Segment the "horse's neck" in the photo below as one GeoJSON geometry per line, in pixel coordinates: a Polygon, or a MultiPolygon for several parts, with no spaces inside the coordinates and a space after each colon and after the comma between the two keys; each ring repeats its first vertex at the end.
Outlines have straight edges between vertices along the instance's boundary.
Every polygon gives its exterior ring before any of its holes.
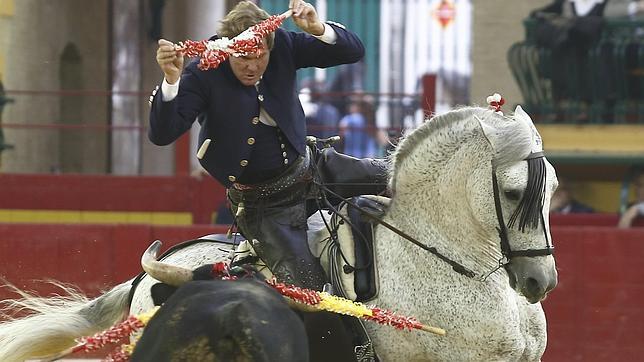
{"type": "MultiPolygon", "coordinates": [[[[387,214],[390,223],[418,241],[430,247],[435,247],[437,251],[453,260],[458,262],[478,273],[484,273],[494,268],[499,257],[489,242],[481,241],[476,230],[465,227],[460,221],[456,220],[448,227],[439,227],[423,216],[427,215],[427,211],[405,202],[393,203],[387,214]]],[[[395,245],[388,246],[394,249],[393,253],[400,253],[400,260],[408,260],[417,256],[422,258],[427,257],[436,258],[430,254],[406,239],[396,237],[397,241],[392,241],[395,245]]]]}
{"type": "Polygon", "coordinates": [[[475,191],[485,187],[484,182],[490,182],[491,175],[487,173],[486,160],[468,158],[464,155],[475,155],[485,151],[483,142],[471,142],[465,145],[447,145],[427,144],[425,150],[418,150],[414,153],[421,159],[406,162],[407,171],[397,173],[395,196],[388,214],[393,224],[410,235],[419,238],[421,242],[435,247],[449,258],[458,261],[476,272],[487,272],[495,267],[500,256],[495,230],[484,230],[477,220],[477,212],[493,212],[493,210],[473,210],[471,206],[471,198],[484,193],[475,191]],[[434,149],[444,147],[451,154],[448,166],[427,165],[423,163],[434,149]]]}

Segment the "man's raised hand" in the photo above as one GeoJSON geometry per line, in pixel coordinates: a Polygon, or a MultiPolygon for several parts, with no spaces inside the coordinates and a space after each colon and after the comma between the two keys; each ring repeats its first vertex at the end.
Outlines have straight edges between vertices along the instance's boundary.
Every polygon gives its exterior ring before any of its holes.
{"type": "Polygon", "coordinates": [[[173,43],[164,39],[159,39],[158,44],[159,46],[157,50],[156,60],[164,74],[166,81],[170,84],[176,83],[179,79],[183,68],[184,62],[183,56],[177,52],[173,43]]]}
{"type": "Polygon", "coordinates": [[[298,27],[307,33],[318,36],[322,35],[324,32],[324,24],[319,20],[318,15],[313,5],[302,0],[289,0],[289,7],[293,12],[292,18],[298,27]]]}

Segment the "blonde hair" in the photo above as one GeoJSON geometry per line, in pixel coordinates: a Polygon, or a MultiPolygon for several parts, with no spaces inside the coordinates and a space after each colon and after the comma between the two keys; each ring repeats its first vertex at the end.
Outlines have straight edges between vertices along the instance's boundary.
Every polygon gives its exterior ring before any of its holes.
{"type": "MultiPolygon", "coordinates": [[[[250,1],[240,1],[220,22],[220,26],[218,31],[218,35],[224,37],[232,38],[240,34],[245,30],[254,25],[270,17],[268,13],[250,1]]],[[[272,49],[274,44],[274,32],[265,37],[266,44],[268,49],[272,49]]]]}

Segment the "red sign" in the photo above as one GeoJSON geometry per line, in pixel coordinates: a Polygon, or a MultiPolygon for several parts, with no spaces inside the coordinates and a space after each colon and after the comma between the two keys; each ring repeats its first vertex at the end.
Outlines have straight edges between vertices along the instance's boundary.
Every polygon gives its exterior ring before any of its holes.
{"type": "Polygon", "coordinates": [[[434,12],[435,16],[440,23],[441,27],[445,28],[454,20],[455,16],[455,8],[451,2],[447,0],[443,0],[434,12]]]}

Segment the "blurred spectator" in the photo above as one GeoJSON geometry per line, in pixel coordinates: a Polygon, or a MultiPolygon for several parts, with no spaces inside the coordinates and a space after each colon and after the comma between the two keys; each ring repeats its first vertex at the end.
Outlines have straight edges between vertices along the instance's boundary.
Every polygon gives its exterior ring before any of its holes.
{"type": "Polygon", "coordinates": [[[340,134],[342,137],[344,145],[343,152],[354,157],[362,158],[367,157],[376,157],[380,154],[378,145],[374,137],[375,129],[375,125],[369,124],[363,112],[362,102],[351,102],[348,109],[349,113],[340,120],[340,134]]]}
{"type": "Polygon", "coordinates": [[[376,112],[375,99],[370,95],[362,95],[361,112],[365,117],[366,123],[373,138],[375,139],[377,147],[377,152],[375,157],[385,157],[389,148],[392,146],[390,140],[389,134],[387,130],[376,126],[376,112]]]}
{"type": "Polygon", "coordinates": [[[340,115],[345,115],[349,113],[349,104],[356,100],[352,98],[351,95],[363,93],[363,81],[365,70],[365,65],[364,60],[355,63],[342,65],[338,67],[338,70],[331,82],[327,91],[331,93],[329,102],[340,112],[340,115]]]}
{"type": "MultiPolygon", "coordinates": [[[[552,120],[561,121],[585,122],[589,120],[589,112],[592,98],[604,106],[601,116],[604,122],[615,122],[614,108],[616,102],[623,98],[622,79],[615,79],[613,69],[625,66],[615,63],[615,52],[619,45],[609,42],[597,50],[601,52],[596,64],[592,65],[589,59],[589,52],[597,43],[601,36],[605,18],[616,18],[628,16],[637,16],[644,13],[644,0],[555,0],[550,5],[532,12],[531,17],[536,18],[535,38],[537,45],[552,50],[552,66],[545,75],[551,81],[553,105],[555,112],[552,120]],[[602,84],[601,90],[594,89],[593,84],[602,84]]],[[[638,44],[629,44],[626,50],[626,74],[631,74],[637,60],[638,44]]],[[[640,99],[639,83],[627,80],[628,98],[640,99]]]]}
{"type": "Polygon", "coordinates": [[[636,199],[627,209],[621,216],[617,226],[620,228],[629,228],[633,223],[633,221],[639,217],[644,216],[644,172],[640,172],[634,179],[634,184],[636,196],[636,199]]]}
{"type": "MultiPolygon", "coordinates": [[[[644,27],[638,27],[634,29],[625,29],[621,31],[625,36],[631,32],[634,32],[634,36],[630,39],[626,38],[624,44],[615,44],[609,51],[613,51],[625,46],[623,49],[625,58],[623,63],[613,61],[613,68],[624,69],[625,81],[620,88],[615,80],[610,75],[604,76],[606,82],[602,81],[603,86],[612,91],[617,96],[610,100],[611,105],[617,101],[624,101],[624,97],[630,102],[638,103],[644,97],[643,76],[644,75],[641,61],[642,43],[644,36],[644,27]]],[[[604,10],[604,16],[609,17],[626,18],[624,17],[637,18],[636,20],[644,20],[644,0],[633,1],[631,0],[608,0],[607,4],[604,10]]],[[[633,113],[638,113],[638,119],[642,117],[642,109],[632,108],[626,112],[633,113]]],[[[607,62],[606,58],[600,53],[600,60],[603,64],[607,62]]]]}
{"type": "MultiPolygon", "coordinates": [[[[340,114],[338,110],[331,104],[322,99],[317,102],[317,111],[315,115],[314,121],[317,126],[319,130],[318,137],[323,138],[327,138],[338,134],[338,123],[340,119],[340,114]]],[[[316,98],[314,93],[314,102],[316,98]]]]}
{"type": "Polygon", "coordinates": [[[319,138],[327,138],[338,134],[338,123],[341,117],[339,111],[329,102],[328,97],[324,91],[324,87],[323,83],[315,81],[308,84],[300,93],[300,97],[305,113],[308,133],[319,138]]]}
{"type": "Polygon", "coordinates": [[[556,0],[550,5],[532,12],[531,17],[538,19],[535,31],[535,38],[537,45],[552,50],[552,64],[556,64],[546,76],[551,79],[552,89],[552,95],[557,121],[563,121],[565,113],[574,102],[581,101],[577,104],[581,109],[572,121],[583,122],[589,120],[587,111],[592,94],[589,64],[586,60],[588,51],[600,38],[603,22],[604,9],[606,5],[606,0],[556,0]]]}
{"type": "Polygon", "coordinates": [[[545,13],[556,14],[568,18],[591,16],[603,16],[604,8],[606,5],[607,0],[555,0],[550,4],[543,8],[537,10],[532,14],[539,13],[545,13]]]}
{"type": "Polygon", "coordinates": [[[563,214],[578,213],[591,213],[595,211],[592,208],[576,200],[571,189],[571,183],[565,178],[559,176],[559,185],[551,199],[550,208],[550,213],[559,213],[563,214]]]}
{"type": "MultiPolygon", "coordinates": [[[[317,111],[317,105],[313,102],[311,93],[312,93],[310,86],[306,85],[301,88],[299,92],[298,97],[302,106],[305,115],[307,126],[315,116],[315,114],[317,111]]],[[[316,129],[306,129],[310,133],[316,129]]],[[[306,128],[311,128],[310,126],[306,128]]]]}

